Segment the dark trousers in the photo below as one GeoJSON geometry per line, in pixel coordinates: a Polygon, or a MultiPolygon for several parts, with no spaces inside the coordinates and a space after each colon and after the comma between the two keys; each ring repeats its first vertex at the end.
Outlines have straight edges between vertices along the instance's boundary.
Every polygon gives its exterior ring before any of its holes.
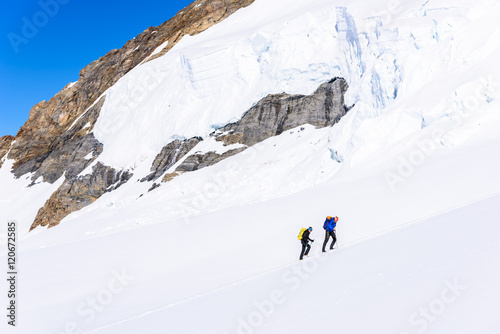
{"type": "Polygon", "coordinates": [[[325,249],[328,242],[329,237],[331,236],[332,238],[332,242],[330,248],[330,249],[334,249],[333,248],[336,242],[336,236],[334,231],[330,232],[329,231],[325,231],[325,239],[323,244],[322,251],[325,252],[325,249]]]}
{"type": "Polygon", "coordinates": [[[302,260],[304,255],[306,255],[307,256],[309,252],[311,247],[306,240],[301,240],[302,248],[302,250],[300,256],[300,260],[302,260]]]}

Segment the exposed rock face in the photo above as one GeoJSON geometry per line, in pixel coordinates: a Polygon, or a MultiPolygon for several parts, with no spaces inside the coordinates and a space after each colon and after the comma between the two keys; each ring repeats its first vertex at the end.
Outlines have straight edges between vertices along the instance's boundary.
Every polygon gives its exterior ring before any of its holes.
{"type": "Polygon", "coordinates": [[[45,182],[53,183],[66,172],[66,177],[70,178],[75,176],[85,169],[102,151],[102,144],[97,141],[92,133],[88,133],[93,127],[99,115],[100,110],[104,102],[104,97],[103,97],[76,121],[74,125],[63,133],[58,137],[54,139],[50,146],[50,151],[42,155],[30,160],[14,169],[14,174],[18,177],[31,172],[35,173],[32,178],[33,182],[41,176],[45,182]]]}
{"type": "Polygon", "coordinates": [[[337,122],[346,114],[347,110],[344,104],[344,95],[348,87],[346,81],[341,78],[335,78],[330,81],[321,85],[311,96],[280,94],[270,95],[260,101],[245,114],[240,121],[228,125],[218,130],[218,134],[217,140],[223,141],[225,145],[239,143],[251,146],[272,136],[279,135],[284,131],[305,124],[309,124],[319,127],[331,126],[337,122]]]}
{"type": "MultiPolygon", "coordinates": [[[[242,119],[237,122],[229,124],[214,133],[216,140],[222,141],[226,145],[239,143],[247,146],[236,149],[230,150],[222,154],[211,152],[190,155],[176,168],[175,173],[168,173],[163,180],[165,182],[170,180],[181,172],[189,172],[213,165],[222,160],[241,152],[250,146],[269,138],[280,134],[284,131],[306,124],[310,124],[320,128],[334,125],[348,112],[344,104],[344,95],[348,87],[346,81],[341,78],[335,78],[330,81],[321,85],[313,94],[308,96],[281,94],[270,95],[260,101],[253,107],[246,112],[242,119]]],[[[169,168],[164,169],[161,174],[169,168]]]]}
{"type": "MultiPolygon", "coordinates": [[[[44,181],[52,183],[65,174],[66,179],[64,183],[51,197],[39,212],[32,226],[55,226],[68,214],[93,202],[118,178],[124,183],[131,176],[126,172],[117,172],[102,165],[97,165],[91,175],[77,178],[77,175],[92,163],[104,149],[91,132],[104,102],[103,94],[123,76],[146,59],[163,43],[168,42],[161,52],[148,59],[148,61],[163,55],[187,34],[196,35],[224,19],[239,9],[252,4],[254,0],[197,0],[181,11],[176,16],[159,26],[149,28],[135,38],[129,41],[119,50],[112,50],[80,71],[80,78],[75,84],[70,84],[48,101],[43,101],[32,108],[28,119],[18,132],[12,145],[13,137],[3,137],[0,141],[0,158],[8,152],[8,158],[15,160],[13,168],[14,174],[19,177],[27,173],[34,173],[33,181],[42,176],[44,181]]],[[[168,156],[169,152],[164,152],[164,157],[159,157],[151,176],[153,180],[178,157],[168,156]]],[[[180,154],[186,154],[185,149],[181,149],[180,154]]]]}
{"type": "Polygon", "coordinates": [[[95,139],[94,135],[91,133],[86,136],[70,140],[61,147],[54,150],[44,159],[39,168],[33,177],[33,181],[43,176],[43,181],[53,183],[66,173],[66,178],[71,178],[75,177],[94,161],[93,160],[102,152],[102,144],[95,139]]]}
{"type": "Polygon", "coordinates": [[[2,159],[6,154],[10,148],[11,145],[14,139],[14,137],[12,136],[3,136],[5,137],[0,137],[0,168],[1,168],[3,163],[2,159]]]}
{"type": "Polygon", "coordinates": [[[182,158],[203,139],[199,137],[195,137],[190,139],[181,141],[182,140],[175,140],[166,145],[157,156],[154,161],[151,168],[151,173],[147,177],[142,179],[141,181],[152,181],[157,179],[178,161],[182,158]]]}
{"type": "Polygon", "coordinates": [[[198,0],[191,4],[171,19],[159,26],[149,28],[134,39],[130,40],[119,50],[113,50],[87,66],[81,71],[79,80],[73,85],[69,85],[47,102],[43,101],[32,108],[29,118],[16,135],[16,141],[9,154],[9,158],[15,160],[14,168],[17,176],[30,172],[34,172],[57,145],[53,144],[72,124],[83,113],[110,87],[133,68],[147,58],[158,46],[167,41],[167,46],[159,53],[155,57],[161,56],[169,50],[186,34],[195,35],[214,25],[241,8],[250,5],[255,0],[198,0]],[[22,168],[26,163],[31,168],[22,168]]]}
{"type": "MultiPolygon", "coordinates": [[[[163,177],[162,182],[167,182],[171,180],[181,174],[178,172],[174,172],[172,173],[168,173],[163,177]]],[[[159,187],[159,185],[155,183],[150,191],[158,187],[159,187]]]]}
{"type": "Polygon", "coordinates": [[[98,162],[93,168],[92,174],[68,179],[54,192],[44,206],[39,210],[30,230],[34,229],[38,226],[45,226],[52,227],[58,225],[61,220],[69,214],[82,208],[92,203],[106,192],[114,190],[131,178],[132,174],[126,171],[117,171],[98,162]]]}
{"type": "Polygon", "coordinates": [[[229,157],[241,152],[247,148],[245,147],[236,149],[230,150],[222,154],[219,154],[215,152],[209,152],[202,154],[195,154],[188,157],[176,168],[176,172],[185,172],[199,170],[199,169],[213,165],[229,157]]]}

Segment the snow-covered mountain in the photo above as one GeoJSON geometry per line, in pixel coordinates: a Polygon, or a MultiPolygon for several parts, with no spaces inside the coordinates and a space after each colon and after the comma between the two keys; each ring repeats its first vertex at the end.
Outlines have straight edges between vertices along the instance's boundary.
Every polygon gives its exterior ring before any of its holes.
{"type": "MultiPolygon", "coordinates": [[[[161,26],[152,28],[82,70],[79,81],[64,88],[57,96],[34,107],[25,126],[15,136],[0,139],[0,220],[17,222],[19,242],[18,327],[5,326],[8,333],[320,333],[500,333],[497,307],[500,251],[496,238],[500,199],[500,131],[500,68],[495,64],[500,54],[500,1],[351,1],[301,0],[197,1],[161,26]],[[339,215],[337,230],[339,248],[322,256],[323,222],[327,215],[339,215]],[[300,245],[296,236],[301,227],[313,226],[312,256],[298,263],[300,245]]],[[[4,227],[0,243],[8,243],[4,227]]]]}

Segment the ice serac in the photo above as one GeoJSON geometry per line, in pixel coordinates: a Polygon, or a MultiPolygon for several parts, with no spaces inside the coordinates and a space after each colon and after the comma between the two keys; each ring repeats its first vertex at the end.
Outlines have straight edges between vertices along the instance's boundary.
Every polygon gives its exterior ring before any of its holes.
{"type": "Polygon", "coordinates": [[[356,65],[348,67],[351,70],[356,70],[359,72],[354,75],[361,77],[366,70],[365,65],[362,60],[362,50],[359,39],[356,24],[354,18],[350,15],[345,7],[337,7],[337,18],[336,29],[338,33],[341,47],[346,60],[351,64],[356,65]]]}
{"type": "Polygon", "coordinates": [[[3,162],[3,158],[7,153],[10,148],[13,141],[14,141],[14,137],[9,135],[8,136],[0,137],[0,169],[2,166],[3,162]]]}
{"type": "Polygon", "coordinates": [[[39,210],[30,230],[34,229],[38,226],[45,226],[52,227],[58,225],[62,219],[71,213],[80,209],[92,203],[105,193],[114,190],[131,178],[132,174],[127,171],[119,171],[98,162],[93,168],[92,174],[66,179],[56,192],[54,192],[44,206],[39,210]]]}
{"type": "MultiPolygon", "coordinates": [[[[232,14],[240,8],[250,5],[254,0],[217,0],[213,1],[199,0],[191,4],[168,21],[157,27],[150,27],[135,38],[129,41],[119,50],[115,49],[85,67],[80,73],[79,80],[75,83],[67,86],[50,100],[41,102],[32,108],[28,119],[16,135],[16,140],[8,156],[15,161],[13,168],[17,176],[32,172],[36,172],[42,163],[57,146],[63,133],[71,128],[74,122],[92,106],[106,90],[116,83],[123,76],[150,56],[159,46],[168,41],[165,48],[150,59],[157,57],[165,53],[177,43],[186,34],[193,35],[198,34],[232,14]]],[[[92,127],[87,130],[92,131],[92,127]]]]}

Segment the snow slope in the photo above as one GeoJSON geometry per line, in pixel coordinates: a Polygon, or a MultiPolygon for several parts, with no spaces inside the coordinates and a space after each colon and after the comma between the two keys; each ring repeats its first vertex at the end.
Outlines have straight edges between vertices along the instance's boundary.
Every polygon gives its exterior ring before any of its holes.
{"type": "MultiPolygon", "coordinates": [[[[133,170],[133,180],[64,219],[57,228],[26,233],[38,209],[58,186],[39,183],[27,189],[28,178],[14,180],[9,172],[12,162],[6,161],[0,171],[0,220],[17,219],[20,227],[19,328],[5,328],[5,333],[298,333],[302,332],[375,333],[500,333],[500,322],[497,318],[500,272],[496,267],[500,253],[496,240],[500,198],[500,159],[496,153],[500,150],[500,75],[498,66],[500,5],[498,1],[401,1],[395,4],[382,1],[309,1],[260,0],[197,36],[183,38],[168,54],[138,66],[107,91],[106,101],[94,130],[105,149],[99,160],[108,165],[133,170]],[[151,183],[134,182],[148,174],[153,158],[171,138],[207,135],[221,125],[239,118],[251,105],[269,93],[311,93],[318,85],[334,76],[344,76],[350,84],[347,103],[354,106],[334,128],[299,127],[258,144],[244,152],[196,172],[184,174],[148,193],[151,183]],[[339,215],[339,249],[323,258],[317,255],[322,241],[321,226],[325,215],[339,215]],[[314,257],[298,264],[299,245],[295,235],[303,226],[314,226],[314,257]]],[[[192,151],[218,149],[217,143],[207,140],[192,151]]],[[[0,245],[5,245],[5,231],[0,232],[0,245]]],[[[7,291],[4,279],[0,291],[7,291]]],[[[7,262],[2,252],[0,262],[7,262]]]]}
{"type": "MultiPolygon", "coordinates": [[[[486,137],[462,149],[437,153],[395,193],[386,185],[382,169],[372,173],[373,167],[348,173],[307,190],[277,199],[232,207],[183,219],[162,219],[159,203],[143,208],[130,206],[84,215],[58,227],[23,240],[20,255],[21,261],[20,302],[22,313],[18,330],[23,333],[60,333],[74,327],[85,333],[237,333],[242,320],[257,327],[238,332],[284,332],[298,333],[308,329],[321,333],[330,331],[333,325],[339,333],[366,333],[368,323],[373,333],[417,333],[423,322],[420,307],[433,308],[426,333],[493,333],[499,329],[497,301],[500,293],[496,286],[500,273],[496,266],[500,252],[496,238],[498,227],[495,223],[500,202],[498,182],[486,168],[476,175],[476,192],[459,191],[468,184],[457,184],[457,175],[450,175],[451,168],[465,156],[471,158],[462,163],[459,173],[473,174],[485,165],[497,171],[500,166],[500,159],[490,153],[500,148],[500,138],[493,139],[486,137]],[[295,238],[301,226],[313,225],[314,255],[320,251],[322,218],[332,212],[342,217],[337,230],[341,247],[321,260],[298,263],[299,243],[295,238]],[[263,322],[254,313],[264,300],[277,300],[275,312],[263,322]],[[453,302],[440,303],[441,293],[449,284],[462,286],[453,302]],[[135,220],[136,228],[122,229],[119,224],[135,220]],[[145,212],[149,212],[147,225],[143,221],[145,212]],[[297,273],[296,265],[308,274],[297,273]],[[450,191],[445,198],[440,188],[450,191]]],[[[453,299],[454,293],[445,292],[446,301],[453,299]]]]}
{"type": "Polygon", "coordinates": [[[500,271],[494,264],[500,260],[499,247],[496,236],[500,231],[496,222],[500,195],[482,201],[360,243],[348,244],[326,255],[316,255],[300,263],[289,264],[232,284],[159,307],[97,328],[89,333],[194,333],[330,333],[392,333],[399,334],[423,332],[428,333],[497,333],[500,329],[498,318],[500,290],[496,289],[500,271]]]}

